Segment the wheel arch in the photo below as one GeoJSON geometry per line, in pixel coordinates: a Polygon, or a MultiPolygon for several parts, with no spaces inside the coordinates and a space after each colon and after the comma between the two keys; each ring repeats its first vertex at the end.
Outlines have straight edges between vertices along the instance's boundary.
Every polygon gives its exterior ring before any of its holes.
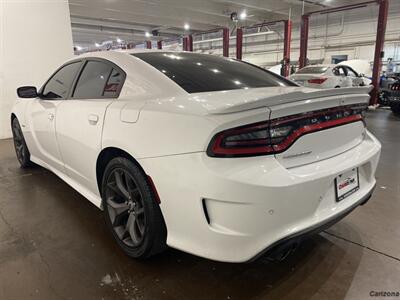
{"type": "Polygon", "coordinates": [[[106,166],[113,158],[119,157],[123,157],[130,160],[131,161],[139,167],[146,176],[147,174],[145,171],[136,159],[130,154],[126,151],[120,148],[116,147],[111,147],[111,146],[103,149],[99,154],[96,163],[96,175],[97,183],[100,195],[101,195],[101,190],[102,180],[106,166]]]}

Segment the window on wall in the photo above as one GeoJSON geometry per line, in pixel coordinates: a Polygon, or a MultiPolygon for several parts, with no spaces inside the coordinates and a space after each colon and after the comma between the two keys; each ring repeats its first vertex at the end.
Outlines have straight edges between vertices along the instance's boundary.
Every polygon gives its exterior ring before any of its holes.
{"type": "Polygon", "coordinates": [[[56,73],[53,76],[47,83],[44,87],[42,93],[41,98],[46,99],[65,99],[67,96],[76,75],[80,67],[81,62],[76,62],[67,65],[63,67],[56,73]]]}
{"type": "Polygon", "coordinates": [[[337,64],[343,61],[349,60],[348,59],[348,55],[333,55],[331,58],[331,63],[333,64],[337,64]]]}

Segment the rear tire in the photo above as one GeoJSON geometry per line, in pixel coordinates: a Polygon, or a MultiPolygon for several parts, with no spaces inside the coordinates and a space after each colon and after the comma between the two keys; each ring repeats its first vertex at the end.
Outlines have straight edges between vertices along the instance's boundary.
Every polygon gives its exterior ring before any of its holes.
{"type": "Polygon", "coordinates": [[[118,157],[111,160],[106,167],[103,177],[102,184],[102,197],[105,221],[108,227],[118,244],[127,255],[134,258],[146,258],[161,252],[167,248],[166,243],[167,232],[163,217],[154,191],[149,183],[146,175],[135,163],[128,159],[123,157],[118,157]]]}
{"type": "Polygon", "coordinates": [[[34,165],[32,161],[31,163],[30,157],[30,153],[25,141],[19,122],[17,118],[12,119],[12,130],[14,145],[15,150],[17,158],[20,164],[21,168],[26,168],[31,167],[34,165]]]}

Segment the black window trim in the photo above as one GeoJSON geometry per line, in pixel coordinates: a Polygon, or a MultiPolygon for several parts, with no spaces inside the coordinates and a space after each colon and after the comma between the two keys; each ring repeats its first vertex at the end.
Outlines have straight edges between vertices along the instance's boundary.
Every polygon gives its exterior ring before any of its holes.
{"type": "Polygon", "coordinates": [[[336,66],[332,69],[333,73],[336,68],[337,70],[342,69],[344,74],[342,75],[343,74],[336,75],[334,76],[347,77],[347,70],[345,66],[343,65],[340,65],[336,66]]]}
{"type": "Polygon", "coordinates": [[[67,62],[62,65],[57,69],[52,74],[45,82],[40,89],[38,93],[40,99],[43,100],[57,101],[66,100],[70,98],[71,89],[75,82],[77,76],[82,70],[82,66],[83,60],[81,59],[76,59],[67,62]],[[45,88],[47,85],[60,70],[69,65],[73,64],[76,63],[80,63],[80,65],[71,85],[68,90],[67,96],[64,98],[47,98],[43,97],[43,92],[45,88]]]}
{"type": "Polygon", "coordinates": [[[344,65],[344,66],[346,69],[346,71],[349,71],[347,69],[349,69],[351,71],[357,76],[355,77],[360,77],[359,73],[357,72],[352,68],[350,66],[344,65]]]}
{"type": "MultiPolygon", "coordinates": [[[[91,57],[86,58],[82,58],[71,60],[67,62],[62,65],[57,69],[52,74],[41,87],[38,93],[40,99],[43,100],[57,101],[68,100],[77,100],[90,99],[88,98],[73,98],[72,96],[75,91],[77,83],[88,61],[99,61],[107,64],[111,66],[111,71],[109,77],[110,77],[114,69],[115,69],[122,73],[122,78],[121,83],[114,97],[106,96],[103,95],[100,99],[115,99],[119,98],[120,94],[125,82],[127,76],[125,71],[120,67],[114,63],[106,59],[91,57]],[[67,66],[79,62],[80,65],[76,74],[69,89],[66,98],[46,98],[42,97],[43,90],[52,78],[62,69],[67,66]]],[[[108,77],[106,84],[109,79],[108,77]]],[[[104,95],[104,89],[103,92],[104,95]]]]}
{"type": "Polygon", "coordinates": [[[91,58],[84,58],[82,61],[82,65],[75,78],[73,82],[70,90],[68,94],[68,99],[73,100],[91,100],[94,98],[80,97],[73,97],[74,94],[77,87],[77,84],[88,62],[93,61],[101,62],[106,64],[110,66],[111,67],[111,71],[110,72],[103,88],[103,95],[100,97],[95,98],[98,99],[118,99],[120,95],[120,93],[124,85],[126,78],[126,73],[124,70],[114,63],[108,60],[101,58],[94,58],[89,57],[91,58]],[[122,78],[121,83],[118,88],[116,92],[116,95],[111,97],[109,96],[104,96],[104,89],[114,69],[118,70],[122,74],[122,78]]]}

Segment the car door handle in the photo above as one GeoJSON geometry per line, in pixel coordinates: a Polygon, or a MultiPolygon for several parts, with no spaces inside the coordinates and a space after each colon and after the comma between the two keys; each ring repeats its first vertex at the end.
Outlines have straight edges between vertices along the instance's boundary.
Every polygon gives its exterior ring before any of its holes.
{"type": "Polygon", "coordinates": [[[48,115],[48,119],[49,121],[53,121],[54,119],[54,114],[50,113],[48,115]]]}
{"type": "Polygon", "coordinates": [[[94,125],[96,125],[97,124],[99,119],[98,115],[90,114],[88,117],[89,124],[94,125]]]}

